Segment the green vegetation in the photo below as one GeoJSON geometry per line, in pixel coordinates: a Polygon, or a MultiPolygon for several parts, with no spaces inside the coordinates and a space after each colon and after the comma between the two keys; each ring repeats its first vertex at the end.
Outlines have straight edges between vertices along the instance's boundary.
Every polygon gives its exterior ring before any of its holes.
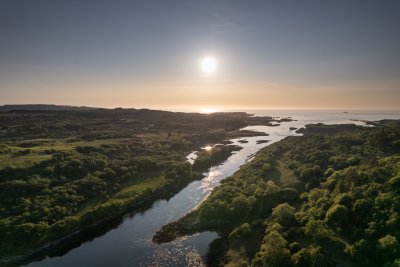
{"type": "MultiPolygon", "coordinates": [[[[75,109],[61,110],[51,107],[52,110],[19,110],[0,112],[0,258],[3,262],[12,260],[14,256],[27,255],[32,251],[73,233],[99,224],[105,221],[148,206],[158,199],[170,197],[199,176],[186,161],[186,155],[204,145],[220,142],[238,132],[241,127],[252,124],[269,124],[272,118],[256,118],[244,113],[193,114],[146,110],[122,109],[107,110],[103,109],[75,109]]],[[[201,152],[193,168],[198,172],[206,171],[211,165],[218,164],[227,158],[238,147],[221,145],[209,151],[201,152]]],[[[245,135],[258,134],[254,132],[244,132],[245,135]]]]}
{"type": "Polygon", "coordinates": [[[241,147],[232,145],[230,146],[221,145],[217,145],[212,148],[213,149],[207,150],[205,149],[197,153],[198,157],[195,161],[193,165],[193,171],[202,172],[207,171],[208,167],[214,165],[221,163],[228,157],[232,154],[233,151],[236,151],[241,149],[241,147]]]}
{"type": "Polygon", "coordinates": [[[208,259],[209,266],[294,266],[361,266],[378,267],[399,266],[400,260],[400,128],[400,121],[384,121],[371,128],[343,125],[330,126],[318,125],[307,126],[304,136],[287,138],[260,151],[255,158],[232,176],[224,180],[198,208],[179,220],[165,226],[152,238],[159,243],[170,241],[179,236],[205,231],[217,231],[221,236],[211,244],[208,259]]]}

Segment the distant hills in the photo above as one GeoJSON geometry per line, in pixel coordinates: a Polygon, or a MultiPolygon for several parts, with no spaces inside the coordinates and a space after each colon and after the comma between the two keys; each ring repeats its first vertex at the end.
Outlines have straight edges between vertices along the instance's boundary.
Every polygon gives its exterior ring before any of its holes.
{"type": "Polygon", "coordinates": [[[97,109],[93,107],[79,106],[60,105],[48,104],[18,104],[16,105],[4,105],[0,106],[0,111],[4,111],[23,110],[39,110],[58,111],[78,111],[95,109],[97,109]]]}

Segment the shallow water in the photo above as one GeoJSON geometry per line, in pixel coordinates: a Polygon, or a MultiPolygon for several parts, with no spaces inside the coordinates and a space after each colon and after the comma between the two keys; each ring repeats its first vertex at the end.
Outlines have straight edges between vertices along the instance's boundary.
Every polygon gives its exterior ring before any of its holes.
{"type": "MultiPolygon", "coordinates": [[[[116,228],[109,230],[104,234],[89,241],[85,241],[79,246],[61,256],[53,257],[48,257],[40,261],[31,263],[26,266],[86,266],[179,266],[202,266],[201,260],[207,252],[209,244],[217,237],[216,233],[206,232],[175,241],[167,244],[157,245],[151,242],[151,238],[160,227],[171,221],[176,220],[201,203],[219,183],[223,179],[231,175],[236,171],[259,150],[290,135],[298,135],[290,127],[300,128],[307,124],[320,122],[330,124],[353,123],[363,125],[364,123],[357,120],[400,119],[400,112],[370,112],[344,113],[340,111],[278,111],[251,111],[249,112],[260,116],[291,117],[297,121],[282,123],[278,126],[250,126],[243,129],[255,130],[266,132],[270,136],[263,136],[232,139],[233,144],[243,146],[242,150],[235,152],[221,165],[212,167],[202,180],[191,183],[170,199],[156,202],[150,209],[132,216],[126,216],[116,228]],[[257,144],[257,140],[270,140],[266,143],[257,144]],[[246,139],[249,143],[241,143],[237,141],[246,139]]],[[[187,156],[189,161],[196,160],[195,152],[187,156]]]]}

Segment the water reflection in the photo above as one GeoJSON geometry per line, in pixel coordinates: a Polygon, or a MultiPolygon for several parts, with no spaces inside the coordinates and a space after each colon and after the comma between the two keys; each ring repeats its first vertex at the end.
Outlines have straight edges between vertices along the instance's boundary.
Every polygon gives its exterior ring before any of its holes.
{"type": "MultiPolygon", "coordinates": [[[[151,242],[151,238],[159,228],[169,222],[176,220],[201,203],[219,183],[223,179],[231,175],[241,167],[246,161],[251,160],[257,151],[290,135],[298,135],[292,128],[300,128],[307,124],[322,122],[330,124],[345,123],[365,124],[359,120],[374,120],[386,118],[395,118],[400,119],[400,113],[373,113],[363,114],[324,112],[295,113],[291,110],[279,114],[275,111],[271,113],[265,111],[256,115],[271,115],[279,117],[286,117],[291,116],[298,121],[283,122],[278,126],[251,126],[243,129],[267,132],[269,136],[263,136],[232,139],[232,145],[240,145],[243,149],[234,153],[227,161],[218,166],[212,167],[202,180],[193,182],[168,200],[162,200],[157,202],[149,209],[142,213],[138,213],[133,216],[126,216],[117,227],[113,226],[93,237],[79,240],[79,243],[74,245],[74,250],[70,247],[53,257],[54,254],[42,260],[30,264],[27,266],[55,266],[59,267],[82,266],[88,267],[93,266],[99,267],[112,266],[120,267],[125,266],[199,266],[201,261],[208,249],[209,244],[217,237],[217,233],[207,232],[177,240],[168,244],[158,245],[151,242]],[[270,140],[266,143],[257,143],[261,140],[270,140]],[[244,139],[249,142],[245,143],[238,142],[244,139]]],[[[187,157],[189,161],[194,160],[197,155],[193,152],[187,157]]]]}
{"type": "Polygon", "coordinates": [[[186,157],[187,161],[191,164],[193,164],[196,159],[197,159],[198,155],[197,156],[197,151],[194,151],[187,156],[186,157]]]}
{"type": "Polygon", "coordinates": [[[207,151],[211,150],[211,149],[214,147],[209,145],[201,148],[202,149],[203,149],[207,151]]]}
{"type": "Polygon", "coordinates": [[[211,170],[205,178],[201,180],[201,184],[200,189],[204,189],[203,190],[202,194],[206,194],[210,193],[215,186],[219,183],[219,181],[218,177],[220,177],[224,174],[219,170],[211,170]]]}

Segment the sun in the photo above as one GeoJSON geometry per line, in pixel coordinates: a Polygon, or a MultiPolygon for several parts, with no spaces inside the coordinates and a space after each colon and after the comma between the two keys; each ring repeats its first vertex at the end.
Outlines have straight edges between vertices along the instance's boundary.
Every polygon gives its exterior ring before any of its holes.
{"type": "Polygon", "coordinates": [[[211,107],[206,107],[201,109],[200,108],[200,113],[205,114],[210,114],[215,113],[220,111],[220,109],[211,107]]]}
{"type": "Polygon", "coordinates": [[[215,72],[217,68],[217,64],[218,66],[216,59],[212,57],[206,57],[202,59],[201,64],[202,71],[207,74],[211,74],[215,72]]]}

